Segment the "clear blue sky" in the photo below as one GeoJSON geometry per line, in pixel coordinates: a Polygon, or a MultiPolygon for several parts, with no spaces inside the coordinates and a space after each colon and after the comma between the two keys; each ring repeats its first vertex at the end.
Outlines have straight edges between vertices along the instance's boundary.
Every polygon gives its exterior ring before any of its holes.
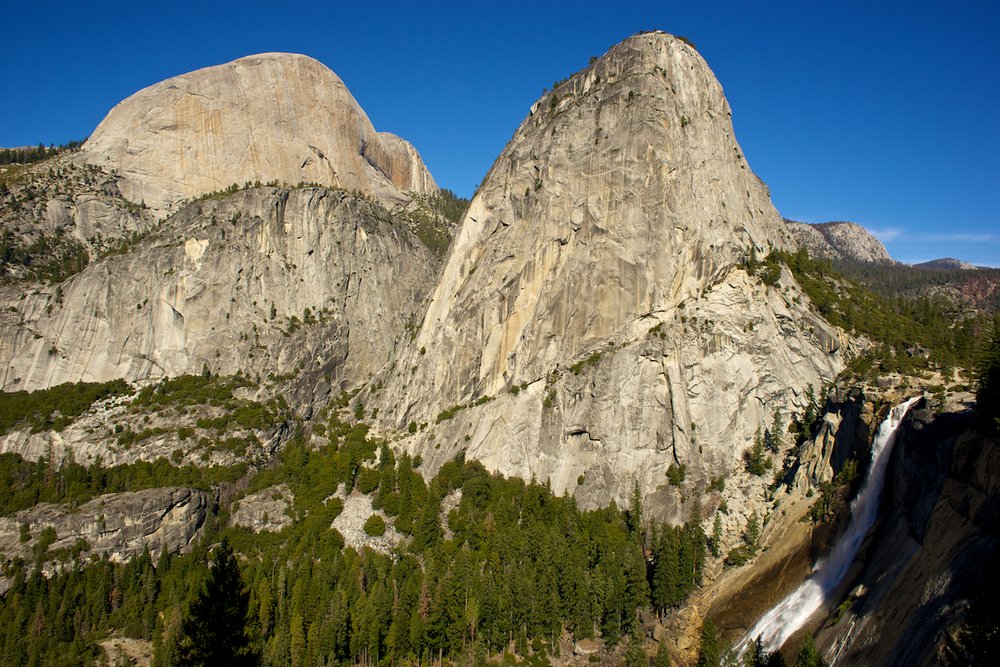
{"type": "Polygon", "coordinates": [[[0,102],[0,146],[58,143],[87,136],[112,106],[135,91],[170,76],[262,51],[292,51],[314,56],[339,74],[379,130],[392,131],[415,143],[440,185],[469,196],[541,91],[637,30],[660,29],[691,38],[721,81],[733,109],[736,134],[752,167],[770,187],[777,210],[787,217],[807,221],[854,220],[879,233],[895,258],[910,262],[950,255],[981,264],[1000,265],[1000,4],[990,0],[943,2],[709,2],[656,0],[557,3],[508,1],[477,8],[477,3],[308,2],[133,2],[11,2],[4,9],[4,101],[0,102]]]}

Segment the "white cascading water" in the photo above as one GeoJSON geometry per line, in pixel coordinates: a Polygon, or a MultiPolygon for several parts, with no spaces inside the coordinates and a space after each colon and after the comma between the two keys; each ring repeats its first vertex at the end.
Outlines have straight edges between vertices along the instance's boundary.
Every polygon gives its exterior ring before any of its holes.
{"type": "Polygon", "coordinates": [[[880,426],[873,442],[869,475],[865,485],[851,504],[851,517],[850,524],[829,555],[814,566],[812,575],[794,591],[763,615],[745,634],[738,645],[738,650],[741,655],[750,642],[760,638],[763,648],[768,651],[777,650],[825,603],[844,577],[868,531],[874,523],[884,482],[884,478],[898,427],[913,403],[919,400],[917,396],[892,409],[880,426]]]}

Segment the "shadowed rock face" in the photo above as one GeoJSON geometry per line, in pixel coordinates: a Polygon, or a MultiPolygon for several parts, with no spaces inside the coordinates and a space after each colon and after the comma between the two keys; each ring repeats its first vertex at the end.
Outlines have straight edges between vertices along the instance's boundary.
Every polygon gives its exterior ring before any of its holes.
{"type": "Polygon", "coordinates": [[[386,133],[377,133],[340,78],[318,61],[301,55],[268,52],[178,76],[139,91],[113,108],[85,144],[78,159],[118,173],[121,192],[128,200],[162,211],[171,210],[184,199],[248,182],[312,183],[359,191],[387,203],[405,201],[404,191],[437,192],[437,187],[416,151],[407,141],[386,133]]]}
{"type": "MultiPolygon", "coordinates": [[[[102,495],[76,508],[45,503],[0,519],[0,549],[7,558],[22,557],[29,561],[43,530],[48,527],[54,528],[56,539],[49,548],[50,552],[80,548],[79,558],[82,562],[92,555],[104,555],[117,562],[126,561],[147,549],[153,555],[163,550],[174,552],[184,550],[192,541],[203,524],[212,499],[209,493],[186,488],[168,487],[124,493],[102,495]],[[21,524],[30,526],[30,540],[21,541],[21,524]]],[[[53,573],[62,564],[49,560],[44,567],[45,574],[53,573]]]]}
{"type": "Polygon", "coordinates": [[[900,434],[887,479],[883,515],[869,539],[854,580],[842,593],[852,592],[849,612],[825,621],[817,639],[828,660],[845,665],[894,665],[969,664],[956,640],[970,603],[979,599],[995,610],[995,566],[1000,547],[1000,452],[995,441],[975,430],[975,417],[970,411],[937,413],[925,404],[914,409],[900,434]]]}
{"type": "Polygon", "coordinates": [[[800,247],[806,248],[811,256],[835,260],[868,262],[886,264],[895,264],[883,244],[873,235],[860,225],[852,222],[832,222],[813,224],[785,220],[786,225],[800,247]]]}
{"type": "MultiPolygon", "coordinates": [[[[720,85],[694,48],[662,32],[633,36],[544,96],[534,106],[488,174],[462,222],[415,342],[399,354],[387,376],[403,377],[372,399],[392,426],[425,421],[433,426],[408,441],[432,468],[460,450],[507,474],[550,480],[557,491],[569,490],[589,504],[625,498],[635,479],[647,493],[664,486],[668,464],[682,462],[695,479],[733,467],[761,421],[796,399],[808,383],[819,386],[840,368],[837,336],[823,323],[809,316],[791,276],[782,277],[781,292],[764,286],[736,266],[752,247],[761,256],[771,247],[794,247],[760,180],[750,171],[734,138],[729,109],[720,85]],[[488,398],[495,399],[433,425],[444,410],[488,398]]],[[[664,491],[663,508],[679,497],[664,491]]]]}

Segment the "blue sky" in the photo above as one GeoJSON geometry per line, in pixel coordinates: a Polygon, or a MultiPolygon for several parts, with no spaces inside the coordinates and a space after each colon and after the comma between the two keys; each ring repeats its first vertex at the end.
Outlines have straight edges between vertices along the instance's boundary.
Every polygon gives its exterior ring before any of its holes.
{"type": "Polygon", "coordinates": [[[9,3],[3,12],[5,101],[0,102],[0,146],[58,143],[87,136],[113,105],[142,87],[180,73],[264,51],[293,51],[316,57],[340,75],[378,129],[396,133],[415,143],[440,185],[469,196],[543,88],[577,70],[618,41],[640,30],[660,29],[692,39],[722,83],[732,107],[737,137],[751,166],[770,187],[776,207],[786,217],[807,221],[854,220],[879,234],[895,258],[911,262],[946,256],[1000,267],[1000,3],[989,1],[925,2],[631,2],[627,0],[563,3],[507,1],[478,8],[477,3],[265,3],[248,0],[238,3],[177,2],[9,3]]]}

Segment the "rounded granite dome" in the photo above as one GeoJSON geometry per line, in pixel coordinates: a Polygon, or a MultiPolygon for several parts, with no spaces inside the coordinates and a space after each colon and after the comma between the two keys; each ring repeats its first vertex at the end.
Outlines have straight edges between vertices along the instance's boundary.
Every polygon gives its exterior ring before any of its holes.
{"type": "Polygon", "coordinates": [[[376,131],[341,79],[321,62],[300,54],[264,53],[177,76],[141,90],[114,107],[96,129],[82,149],[82,160],[118,172],[120,188],[125,198],[167,211],[184,199],[248,182],[314,183],[367,193],[383,201],[401,201],[404,191],[431,192],[438,189],[415,149],[403,140],[376,131]]]}

